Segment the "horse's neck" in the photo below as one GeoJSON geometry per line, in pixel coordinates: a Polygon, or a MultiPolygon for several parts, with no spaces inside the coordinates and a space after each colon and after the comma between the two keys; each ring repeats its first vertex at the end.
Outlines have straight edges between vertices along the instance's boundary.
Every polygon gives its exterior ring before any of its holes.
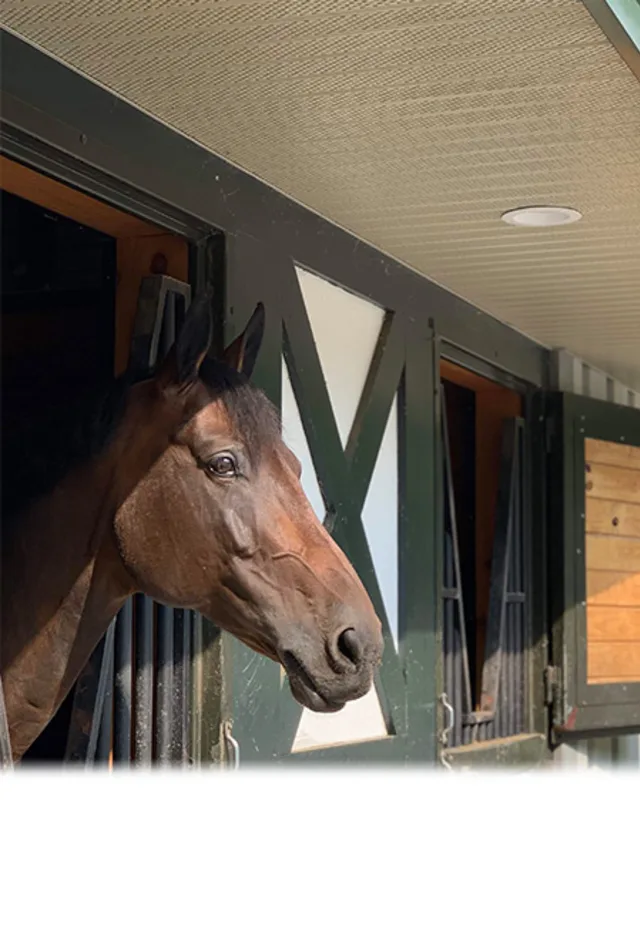
{"type": "Polygon", "coordinates": [[[19,758],[42,730],[63,700],[108,624],[128,593],[110,535],[109,477],[107,469],[100,478],[81,473],[38,502],[22,517],[3,559],[2,624],[0,659],[14,757],[19,758]]]}

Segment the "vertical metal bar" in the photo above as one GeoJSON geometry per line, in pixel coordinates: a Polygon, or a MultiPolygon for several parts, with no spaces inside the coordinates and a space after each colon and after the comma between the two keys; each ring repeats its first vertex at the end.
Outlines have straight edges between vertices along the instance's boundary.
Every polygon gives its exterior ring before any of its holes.
{"type": "Polygon", "coordinates": [[[185,765],[189,764],[190,740],[191,684],[191,671],[190,664],[192,652],[192,635],[194,614],[190,611],[184,610],[178,610],[180,616],[176,618],[174,669],[179,678],[176,696],[176,760],[185,765]]]}
{"type": "Polygon", "coordinates": [[[517,633],[518,622],[516,616],[517,603],[508,603],[506,610],[506,632],[507,666],[504,700],[504,724],[501,732],[509,736],[515,734],[515,703],[517,692],[517,681],[518,657],[516,653],[517,633]]]}
{"type": "Polygon", "coordinates": [[[190,723],[192,710],[191,705],[191,664],[193,641],[193,612],[188,612],[185,616],[183,637],[182,674],[182,715],[183,765],[190,765],[190,723]]]}
{"type": "MultiPolygon", "coordinates": [[[[102,714],[96,749],[95,761],[103,766],[108,766],[112,750],[113,710],[114,651],[112,638],[111,647],[106,660],[105,689],[102,714]]],[[[114,622],[110,627],[115,635],[116,623],[114,622]]]]}
{"type": "MultiPolygon", "coordinates": [[[[453,617],[453,601],[446,594],[443,601],[443,639],[444,671],[444,692],[454,708],[456,707],[455,692],[456,681],[455,680],[454,659],[455,623],[453,617]]],[[[446,589],[452,588],[453,574],[451,539],[445,525],[443,569],[444,577],[444,585],[446,589]]],[[[455,745],[455,727],[449,738],[449,745],[455,745]]]]}
{"type": "Polygon", "coordinates": [[[111,665],[113,658],[113,651],[115,628],[115,619],[111,622],[104,639],[104,647],[92,723],[86,755],[86,762],[88,766],[96,760],[98,745],[98,738],[101,727],[107,692],[107,687],[112,677],[111,665]]]}
{"type": "Polygon", "coordinates": [[[183,686],[182,661],[184,634],[183,633],[187,618],[184,609],[172,609],[172,672],[173,676],[172,687],[172,719],[170,729],[170,757],[172,764],[180,764],[182,760],[183,739],[182,734],[182,708],[183,686]]]}
{"type": "MultiPolygon", "coordinates": [[[[445,499],[452,545],[453,570],[455,581],[455,587],[458,592],[457,598],[460,653],[460,678],[462,685],[463,708],[465,713],[470,711],[472,705],[464,604],[457,532],[457,521],[448,427],[445,391],[441,383],[441,419],[444,463],[445,499]]],[[[459,718],[460,710],[456,708],[456,718],[459,718]]]]}
{"type": "Polygon", "coordinates": [[[0,768],[12,768],[13,764],[9,727],[7,717],[4,694],[1,675],[0,676],[0,768]]]}
{"type": "Polygon", "coordinates": [[[133,632],[133,599],[129,598],[117,617],[114,656],[114,713],[113,758],[115,764],[129,764],[131,760],[132,708],[133,632]]]}
{"type": "Polygon", "coordinates": [[[524,601],[516,605],[515,612],[517,626],[515,652],[517,656],[518,672],[515,703],[514,701],[516,733],[524,732],[527,728],[525,723],[528,691],[528,640],[529,587],[527,571],[527,546],[525,542],[525,512],[527,475],[525,427],[524,422],[519,422],[517,427],[518,441],[518,467],[517,486],[518,508],[516,516],[516,528],[514,535],[518,548],[518,575],[517,590],[524,595],[524,601]]]}
{"type": "Polygon", "coordinates": [[[188,733],[188,716],[190,707],[189,696],[189,664],[191,643],[190,639],[192,614],[189,610],[175,609],[174,614],[174,654],[173,721],[172,744],[172,762],[179,764],[187,763],[189,742],[188,733]]]}
{"type": "Polygon", "coordinates": [[[171,761],[171,746],[172,738],[174,658],[173,608],[158,604],[156,608],[157,626],[156,659],[155,737],[155,758],[160,765],[168,765],[171,761]]]}
{"type": "Polygon", "coordinates": [[[182,609],[175,609],[173,617],[173,671],[174,675],[173,702],[174,712],[172,730],[172,761],[176,764],[181,764],[184,760],[185,738],[184,729],[184,700],[185,690],[183,660],[184,656],[185,635],[190,621],[190,614],[182,609]]]}
{"type": "Polygon", "coordinates": [[[70,723],[64,757],[64,763],[74,763],[83,762],[89,765],[95,760],[109,672],[109,658],[113,655],[114,621],[110,625],[104,637],[95,648],[76,683],[74,692],[70,723]]]}
{"type": "Polygon", "coordinates": [[[192,626],[192,649],[190,667],[190,685],[189,702],[191,715],[190,724],[190,734],[189,745],[192,764],[198,766],[202,765],[203,715],[203,709],[202,705],[204,685],[203,674],[203,638],[202,617],[197,613],[191,612],[192,626]]]}
{"type": "Polygon", "coordinates": [[[135,649],[134,658],[135,664],[134,687],[134,757],[136,765],[151,765],[153,752],[153,656],[154,634],[154,606],[152,600],[141,594],[137,594],[134,601],[135,617],[135,649]]]}

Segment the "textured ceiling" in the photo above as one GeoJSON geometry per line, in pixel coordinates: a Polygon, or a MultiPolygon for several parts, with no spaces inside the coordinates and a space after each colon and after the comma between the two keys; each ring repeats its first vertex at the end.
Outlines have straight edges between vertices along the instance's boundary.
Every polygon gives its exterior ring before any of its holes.
{"type": "Polygon", "coordinates": [[[640,390],[640,86],[579,0],[308,0],[252,2],[245,0],[62,0],[2,0],[2,23],[189,136],[548,346],[563,346],[640,390]],[[552,202],[577,207],[585,216],[575,227],[539,231],[513,229],[498,221],[503,210],[524,204],[552,202]]]}

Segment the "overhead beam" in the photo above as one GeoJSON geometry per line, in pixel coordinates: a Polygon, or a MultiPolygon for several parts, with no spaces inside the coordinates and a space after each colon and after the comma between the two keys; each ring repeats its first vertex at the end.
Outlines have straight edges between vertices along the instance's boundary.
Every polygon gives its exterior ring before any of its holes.
{"type": "Polygon", "coordinates": [[[584,5],[636,78],[640,82],[640,0],[582,0],[584,5]]]}

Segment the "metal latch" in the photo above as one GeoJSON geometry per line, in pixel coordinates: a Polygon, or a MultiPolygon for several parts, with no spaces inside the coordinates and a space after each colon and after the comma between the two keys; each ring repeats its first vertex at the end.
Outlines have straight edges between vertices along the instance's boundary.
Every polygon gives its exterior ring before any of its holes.
{"type": "Polygon", "coordinates": [[[223,726],[223,733],[227,750],[227,757],[231,770],[238,770],[240,765],[240,747],[237,741],[232,734],[232,721],[226,721],[223,726]]]}

